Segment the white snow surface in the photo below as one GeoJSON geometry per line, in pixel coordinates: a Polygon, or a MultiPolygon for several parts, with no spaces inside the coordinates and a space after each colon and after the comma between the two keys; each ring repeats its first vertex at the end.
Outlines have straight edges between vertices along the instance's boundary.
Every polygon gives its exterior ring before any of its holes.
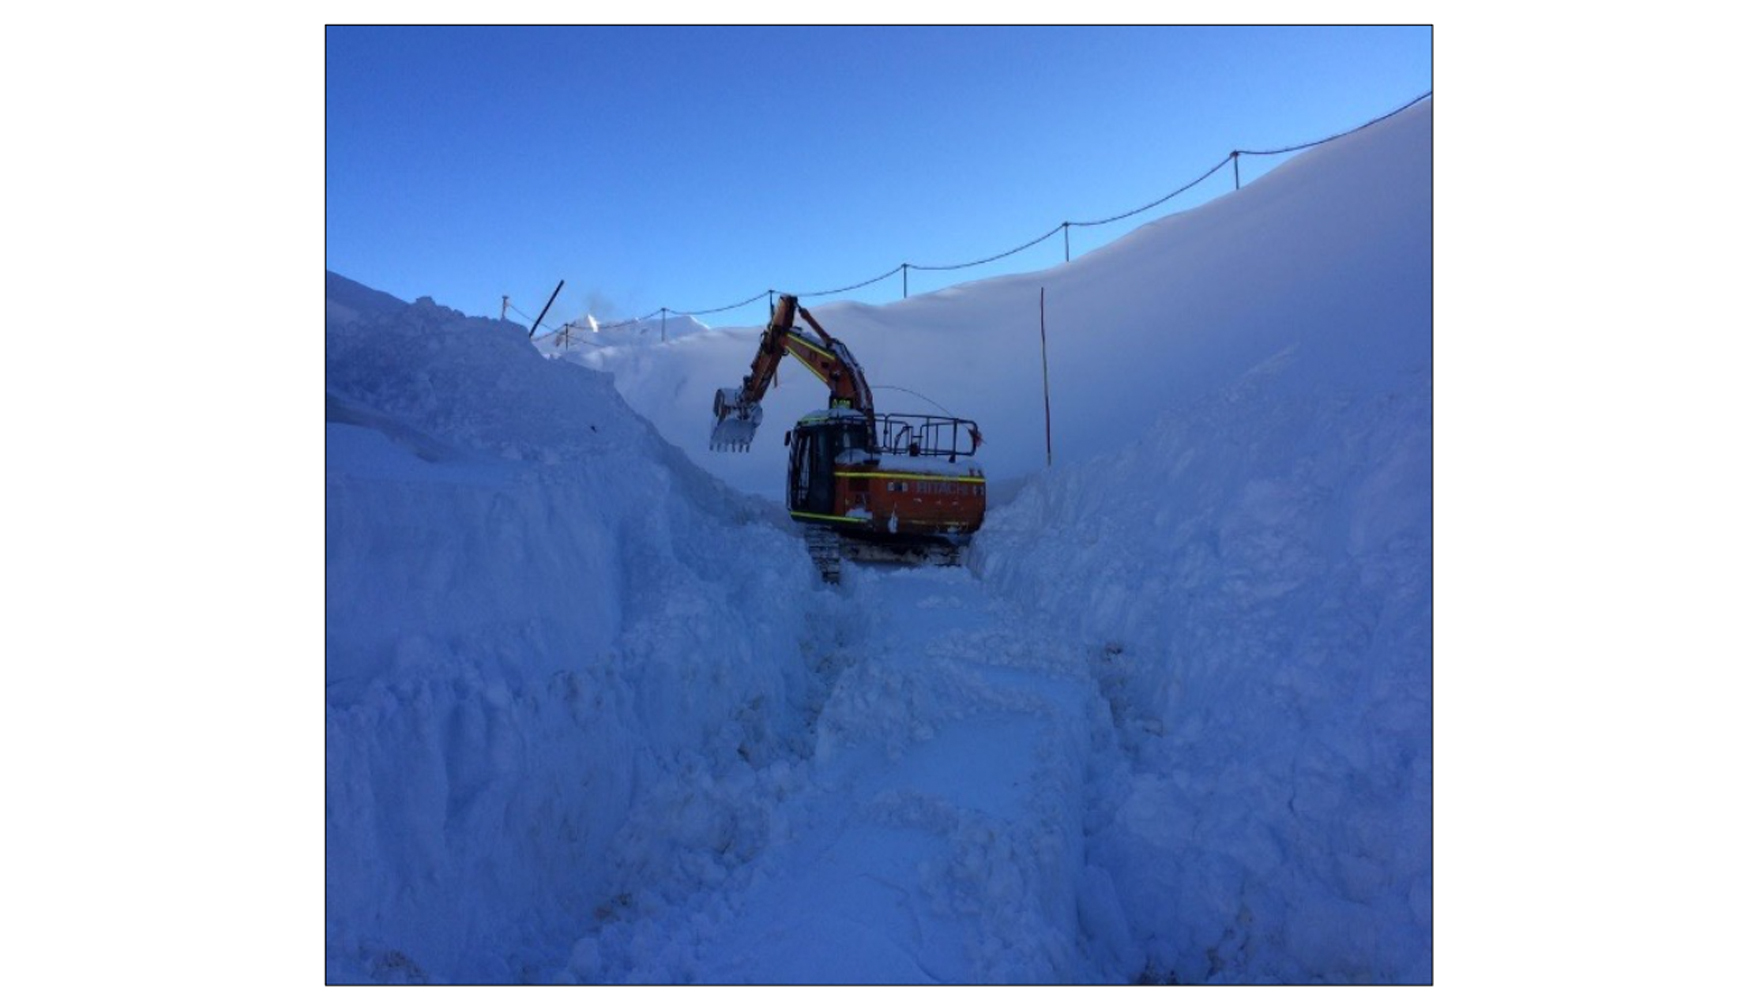
{"type": "MultiPolygon", "coordinates": [[[[1431,982],[1432,974],[1432,103],[1303,155],[1238,191],[1045,272],[982,281],[882,307],[804,303],[858,354],[872,385],[900,385],[980,422],[986,473],[1013,484],[958,568],[847,567],[840,587],[821,584],[779,506],[785,427],[822,402],[820,384],[787,366],[750,453],[707,452],[712,392],[745,374],[757,330],[715,330],[649,343],[556,352],[520,327],[392,298],[328,275],[326,976],[329,982],[833,983],[1431,982]],[[1055,462],[1045,469],[1037,320],[1045,287],[1055,462]]],[[[881,410],[935,412],[910,395],[876,390],[881,410]]]]}

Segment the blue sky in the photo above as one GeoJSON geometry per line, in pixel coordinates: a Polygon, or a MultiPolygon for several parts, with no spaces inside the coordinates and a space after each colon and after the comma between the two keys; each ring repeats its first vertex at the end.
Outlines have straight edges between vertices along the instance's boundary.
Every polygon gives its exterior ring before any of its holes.
{"type": "MultiPolygon", "coordinates": [[[[330,28],[326,29],[326,268],[407,300],[424,294],[471,315],[497,315],[502,295],[532,317],[561,278],[567,283],[548,320],[594,314],[604,319],[722,306],[774,289],[804,292],[850,286],[901,265],[951,265],[1007,251],[1067,221],[1101,219],[1144,205],[1194,179],[1235,148],[1277,148],[1347,129],[1433,88],[1431,28],[330,28]]],[[[907,275],[913,295],[981,277],[1045,268],[1063,259],[1061,236],[982,268],[907,275]]],[[[1071,251],[1079,255],[1156,218],[1232,190],[1227,170],[1164,206],[1108,226],[1071,229],[1071,251]]],[[[702,318],[714,326],[764,323],[764,295],[755,304],[702,318]]],[[[883,302],[902,296],[898,275],[836,298],[883,302]]],[[[1246,157],[1241,177],[1256,177],[1274,162],[1246,157]]]]}

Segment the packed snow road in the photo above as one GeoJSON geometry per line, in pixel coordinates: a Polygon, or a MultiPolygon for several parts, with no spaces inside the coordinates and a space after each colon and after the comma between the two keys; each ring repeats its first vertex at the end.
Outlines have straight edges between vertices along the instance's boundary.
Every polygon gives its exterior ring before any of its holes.
{"type": "Polygon", "coordinates": [[[808,746],[797,759],[772,761],[742,788],[701,790],[686,799],[734,798],[737,807],[688,810],[686,801],[644,817],[640,839],[714,841],[718,855],[666,874],[674,890],[649,900],[626,896],[596,914],[600,926],[573,949],[569,975],[583,982],[929,983],[1086,981],[1083,922],[1118,909],[1113,896],[1077,899],[1082,879],[1084,776],[1112,730],[1084,652],[1052,626],[992,597],[965,568],[882,568],[847,565],[836,614],[841,645],[821,651],[822,680],[829,685],[808,746]]]}

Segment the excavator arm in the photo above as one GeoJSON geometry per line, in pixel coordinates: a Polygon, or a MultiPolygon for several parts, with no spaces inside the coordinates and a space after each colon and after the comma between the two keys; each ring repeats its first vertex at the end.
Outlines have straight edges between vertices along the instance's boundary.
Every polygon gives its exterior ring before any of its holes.
{"type": "Polygon", "coordinates": [[[749,373],[739,386],[719,389],[712,405],[717,422],[713,428],[710,447],[714,450],[747,450],[763,416],[760,403],[774,379],[783,356],[791,355],[829,388],[829,408],[849,408],[873,417],[872,395],[863,372],[847,346],[827,333],[793,295],[783,295],[763,333],[749,373]],[[804,330],[792,325],[798,313],[810,329],[804,330]]]}

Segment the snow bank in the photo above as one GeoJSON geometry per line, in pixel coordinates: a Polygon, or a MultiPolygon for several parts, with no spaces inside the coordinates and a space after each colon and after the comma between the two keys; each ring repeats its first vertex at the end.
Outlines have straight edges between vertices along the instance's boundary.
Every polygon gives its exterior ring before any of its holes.
{"type": "MultiPolygon", "coordinates": [[[[1301,253],[1314,233],[1327,252],[1302,274],[1277,274],[1266,298],[1248,303],[1258,329],[1239,333],[1259,356],[1245,373],[1173,400],[1139,439],[1119,451],[1041,474],[993,516],[971,546],[971,566],[993,589],[1072,628],[1099,655],[1094,669],[1130,763],[1090,799],[1089,864],[1109,873],[1128,923],[1148,953],[1143,978],[1163,981],[1428,982],[1432,974],[1432,378],[1430,182],[1422,155],[1395,155],[1391,173],[1308,208],[1279,203],[1273,211],[1299,220],[1301,253]],[[1421,243],[1365,240],[1307,220],[1327,213],[1384,218],[1388,209],[1402,218],[1383,229],[1423,233],[1421,243]],[[1380,283],[1397,268],[1417,278],[1380,283]]],[[[1424,114],[1374,142],[1427,142],[1424,114]]],[[[1233,349],[1191,342],[1180,356],[1210,359],[1233,349]]],[[[1321,173],[1354,178],[1336,148],[1321,173]]],[[[1226,324],[1205,328],[1204,341],[1233,337],[1226,324]]]]}
{"type": "Polygon", "coordinates": [[[610,902],[620,878],[607,862],[611,844],[646,791],[737,773],[801,731],[810,674],[797,638],[818,592],[811,566],[767,505],[728,493],[697,471],[622,404],[603,375],[542,360],[516,326],[465,317],[425,300],[410,306],[328,275],[326,835],[328,981],[543,981],[562,965],[577,929],[610,902]]]}
{"type": "Polygon", "coordinates": [[[1431,975],[1432,466],[1430,385],[1426,370],[1406,372],[1400,392],[1360,397],[1297,397],[1281,393],[1293,365],[1257,371],[1228,393],[1163,420],[1149,440],[1111,457],[1042,477],[993,517],[972,546],[972,566],[994,589],[1075,629],[1088,647],[1103,650],[1095,671],[1132,764],[1091,811],[1090,861],[1110,871],[1132,926],[1140,929],[1155,975],[1186,981],[1427,981],[1431,975]]]}

